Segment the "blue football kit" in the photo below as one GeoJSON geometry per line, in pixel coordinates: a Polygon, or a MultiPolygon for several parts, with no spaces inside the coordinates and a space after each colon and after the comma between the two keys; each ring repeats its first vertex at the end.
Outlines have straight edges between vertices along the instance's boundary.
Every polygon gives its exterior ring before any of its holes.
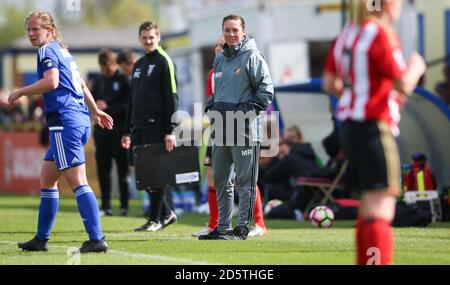
{"type": "MultiPolygon", "coordinates": [[[[37,74],[38,80],[43,79],[45,72],[55,68],[59,70],[59,83],[56,89],[43,94],[44,98],[44,110],[50,132],[50,145],[44,159],[48,161],[55,161],[56,166],[59,171],[80,165],[85,163],[84,147],[89,138],[91,128],[90,115],[84,99],[79,70],[72,56],[66,48],[62,47],[58,41],[53,41],[39,48],[37,62],[37,74]]],[[[85,228],[90,240],[97,241],[101,240],[103,236],[99,218],[99,210],[95,195],[89,185],[81,185],[73,190],[85,228]]],[[[59,208],[59,189],[41,189],[41,202],[39,210],[37,240],[48,240],[59,208]]]]}
{"type": "Polygon", "coordinates": [[[84,100],[84,96],[81,85],[81,78],[77,65],[68,50],[61,46],[58,41],[54,41],[39,48],[37,68],[38,72],[38,80],[42,79],[46,71],[55,68],[59,69],[59,84],[57,88],[51,91],[44,93],[44,109],[50,132],[50,145],[47,153],[44,159],[48,161],[55,161],[59,171],[85,163],[84,146],[87,142],[89,138],[91,125],[89,112],[84,100]]]}

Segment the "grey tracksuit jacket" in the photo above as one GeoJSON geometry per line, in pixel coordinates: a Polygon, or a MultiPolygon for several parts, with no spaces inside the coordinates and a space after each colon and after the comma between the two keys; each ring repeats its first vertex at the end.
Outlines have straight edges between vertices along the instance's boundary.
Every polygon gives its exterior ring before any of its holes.
{"type": "Polygon", "coordinates": [[[273,100],[274,92],[273,86],[268,67],[263,56],[257,48],[256,43],[254,39],[245,39],[241,44],[234,48],[230,48],[225,44],[223,52],[216,57],[214,63],[214,94],[211,109],[219,111],[225,109],[229,111],[242,110],[240,111],[256,110],[258,111],[265,110],[273,100]]]}
{"type": "MultiPolygon", "coordinates": [[[[225,44],[223,52],[216,57],[214,63],[214,94],[207,107],[212,113],[224,115],[228,112],[234,112],[241,111],[245,113],[252,111],[256,114],[267,109],[268,105],[272,102],[274,94],[273,85],[267,64],[263,56],[257,48],[255,39],[246,38],[238,45],[232,48],[225,44]]],[[[223,232],[231,229],[231,225],[234,185],[233,181],[234,171],[239,194],[238,228],[242,230],[241,234],[247,235],[249,226],[253,219],[253,212],[256,194],[255,189],[258,170],[259,144],[249,144],[239,145],[234,139],[234,144],[228,144],[229,140],[224,145],[216,144],[213,137],[212,158],[212,164],[219,209],[219,231],[223,232]]],[[[244,137],[255,142],[261,141],[262,130],[260,121],[256,115],[254,120],[243,128],[237,128],[233,134],[234,138],[244,137]]],[[[229,120],[224,117],[223,122],[223,130],[229,129],[232,125],[240,124],[233,120],[229,120]]],[[[216,132],[215,122],[212,117],[211,122],[216,132]]],[[[229,134],[224,131],[224,139],[229,134]]]]}
{"type": "MultiPolygon", "coordinates": [[[[216,56],[213,67],[214,69],[214,91],[213,96],[207,106],[207,110],[216,111],[224,116],[227,111],[241,111],[245,113],[249,111],[253,111],[257,112],[266,110],[268,106],[272,101],[274,96],[274,91],[272,82],[268,67],[264,57],[257,48],[256,43],[254,39],[245,38],[239,45],[231,48],[225,44],[223,52],[216,56]]],[[[259,121],[253,125],[253,130],[246,128],[246,133],[242,135],[249,136],[248,131],[253,131],[258,137],[259,142],[261,139],[261,131],[254,128],[261,127],[259,121]]],[[[224,119],[224,130],[228,127],[224,119]]]]}

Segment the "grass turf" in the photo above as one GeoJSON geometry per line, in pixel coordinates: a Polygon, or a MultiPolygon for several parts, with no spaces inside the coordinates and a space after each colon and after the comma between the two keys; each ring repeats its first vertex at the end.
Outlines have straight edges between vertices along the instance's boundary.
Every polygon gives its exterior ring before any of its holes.
{"type": "MultiPolygon", "coordinates": [[[[179,265],[190,264],[248,264],[252,265],[347,264],[354,264],[354,221],[336,221],[332,228],[326,229],[313,228],[308,222],[266,220],[269,231],[269,237],[250,238],[245,241],[199,241],[189,235],[205,226],[208,216],[188,213],[181,215],[177,224],[169,226],[163,231],[152,233],[133,232],[134,228],[146,222],[141,215],[140,201],[132,200],[129,217],[102,217],[102,226],[108,242],[109,250],[106,254],[90,254],[79,256],[73,256],[68,252],[81,245],[87,238],[76,204],[75,199],[61,199],[60,208],[49,243],[50,249],[45,253],[22,252],[17,247],[17,242],[30,240],[35,234],[39,201],[39,197],[7,196],[0,196],[0,264],[161,264],[175,264],[179,265]]],[[[395,264],[450,264],[450,223],[432,223],[427,228],[395,228],[395,264]]],[[[113,203],[117,214],[118,205],[113,203]]]]}

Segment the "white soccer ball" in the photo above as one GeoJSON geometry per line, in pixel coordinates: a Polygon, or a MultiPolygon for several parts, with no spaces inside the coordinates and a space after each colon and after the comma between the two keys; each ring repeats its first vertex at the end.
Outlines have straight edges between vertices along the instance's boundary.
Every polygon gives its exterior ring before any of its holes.
{"type": "Polygon", "coordinates": [[[312,225],[313,225],[320,228],[327,228],[332,226],[334,219],[334,214],[332,210],[326,206],[320,205],[322,206],[317,206],[311,210],[310,214],[309,215],[309,219],[312,225]]]}
{"type": "Polygon", "coordinates": [[[277,199],[273,199],[273,200],[268,201],[265,206],[264,209],[264,214],[266,215],[274,208],[282,204],[282,201],[277,199]]]}

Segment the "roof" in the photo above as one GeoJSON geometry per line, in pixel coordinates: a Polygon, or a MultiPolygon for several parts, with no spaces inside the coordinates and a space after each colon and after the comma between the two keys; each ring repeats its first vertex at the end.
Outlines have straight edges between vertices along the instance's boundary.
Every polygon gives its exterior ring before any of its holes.
{"type": "MultiPolygon", "coordinates": [[[[87,50],[105,48],[121,49],[125,48],[136,49],[140,49],[141,47],[138,40],[138,27],[126,28],[100,28],[78,27],[73,28],[69,27],[64,27],[59,29],[62,35],[64,43],[72,50],[87,50]]],[[[16,50],[23,50],[34,49],[30,44],[27,36],[24,36],[5,48],[16,50]]],[[[162,40],[164,40],[178,36],[178,34],[169,34],[165,35],[163,34],[162,40]]]]}

